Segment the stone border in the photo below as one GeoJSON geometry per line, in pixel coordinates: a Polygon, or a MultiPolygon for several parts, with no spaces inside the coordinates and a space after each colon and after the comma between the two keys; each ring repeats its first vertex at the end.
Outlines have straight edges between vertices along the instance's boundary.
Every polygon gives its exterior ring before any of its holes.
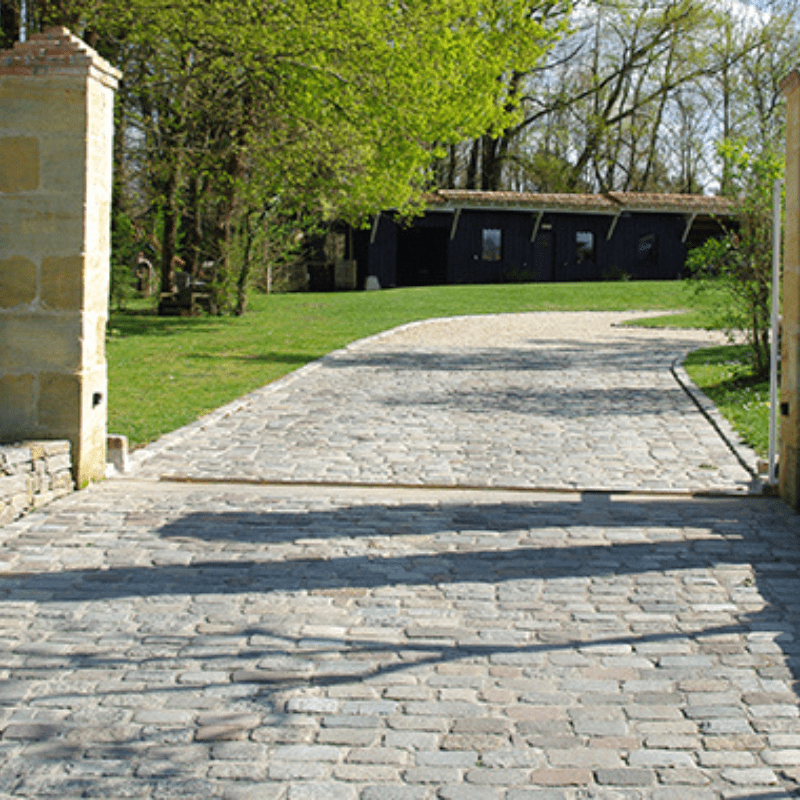
{"type": "Polygon", "coordinates": [[[36,441],[0,446],[0,526],[12,521],[31,511],[39,508],[73,491],[74,486],[71,474],[71,450],[69,440],[36,441]]]}
{"type": "Polygon", "coordinates": [[[751,492],[758,493],[764,489],[766,484],[759,476],[758,464],[759,460],[757,453],[744,442],[728,420],[721,414],[714,403],[702,391],[689,376],[683,365],[688,354],[675,360],[671,368],[672,374],[676,381],[691,399],[742,466],[752,477],[751,492]]]}

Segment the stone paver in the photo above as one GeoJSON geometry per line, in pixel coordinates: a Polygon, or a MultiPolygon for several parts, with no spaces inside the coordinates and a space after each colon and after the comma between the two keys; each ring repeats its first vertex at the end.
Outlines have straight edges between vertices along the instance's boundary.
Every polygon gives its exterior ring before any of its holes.
{"type": "MultiPolygon", "coordinates": [[[[436,320],[406,327],[353,344],[169,437],[137,455],[140,475],[263,480],[447,486],[689,491],[717,489],[747,491],[753,479],[674,377],[673,366],[692,348],[724,341],[720,334],[696,331],[662,331],[619,326],[634,313],[536,313],[436,320]]],[[[740,446],[749,467],[754,467],[755,455],[740,446]]],[[[717,421],[735,439],[726,422],[717,421]]]]}
{"type": "Polygon", "coordinates": [[[445,798],[667,798],[790,797],[800,776],[800,716],[794,691],[800,595],[796,514],[775,499],[338,487],[191,485],[136,481],[107,481],[4,528],[0,590],[0,797],[445,798]]]}
{"type": "MultiPolygon", "coordinates": [[[[265,441],[259,460],[282,436],[310,484],[339,474],[313,474],[314,464],[357,462],[350,480],[400,480],[399,444],[443,467],[451,420],[461,414],[463,432],[500,431],[504,405],[487,401],[498,376],[470,351],[462,393],[448,406],[460,368],[419,370],[418,329],[409,328],[407,373],[375,362],[382,346],[399,358],[394,335],[334,356],[354,364],[319,366],[219,413],[149,449],[134,476],[90,487],[2,528],[0,576],[0,798],[207,798],[283,800],[708,800],[796,797],[800,779],[800,706],[796,695],[800,577],[797,573],[799,516],[778,500],[761,497],[568,491],[568,455],[551,449],[549,476],[562,492],[490,488],[480,445],[453,458],[448,475],[485,488],[239,484],[236,479],[278,480],[255,456],[228,457],[265,441]],[[352,450],[358,419],[349,425],[333,393],[326,413],[319,382],[342,371],[361,398],[356,412],[375,420],[391,390],[407,405],[423,383],[431,399],[425,442],[404,439],[402,418],[391,419],[381,441],[372,429],[362,454],[352,450]],[[168,472],[216,480],[194,484],[155,480],[168,472]],[[302,453],[304,413],[310,436],[327,436],[302,453]]],[[[658,392],[649,393],[653,408],[626,415],[640,444],[654,431],[702,442],[703,458],[717,457],[704,418],[675,401],[676,428],[660,420],[658,392]]],[[[600,389],[585,395],[588,422],[611,427],[611,443],[625,432],[623,407],[606,407],[600,389]]],[[[685,486],[693,473],[664,456],[660,444],[648,459],[657,489],[685,486]]],[[[742,493],[747,480],[724,460],[720,449],[714,487],[742,493]]],[[[566,404],[569,392],[542,388],[537,370],[516,369],[514,379],[566,404]]],[[[647,379],[609,368],[641,400],[660,369],[647,379]]],[[[591,379],[590,358],[573,344],[569,362],[591,379]]],[[[553,401],[552,416],[561,436],[575,421],[553,401]]],[[[663,366],[688,344],[663,340],[663,366]]],[[[585,459],[600,481],[607,452],[585,459]]],[[[598,345],[606,365],[614,362],[611,345],[598,345]]],[[[499,328],[496,349],[512,335],[499,328]]],[[[531,415],[513,412],[518,427],[531,415]]]]}

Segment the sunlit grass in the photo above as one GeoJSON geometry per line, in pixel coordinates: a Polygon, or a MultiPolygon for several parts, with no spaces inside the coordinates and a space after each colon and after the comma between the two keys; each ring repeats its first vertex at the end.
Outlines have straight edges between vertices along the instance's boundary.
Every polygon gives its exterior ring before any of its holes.
{"type": "Polygon", "coordinates": [[[732,346],[702,349],[689,355],[684,365],[689,376],[715,404],[720,411],[733,425],[747,444],[763,457],[767,456],[769,444],[769,381],[754,379],[745,346],[732,346]]]}

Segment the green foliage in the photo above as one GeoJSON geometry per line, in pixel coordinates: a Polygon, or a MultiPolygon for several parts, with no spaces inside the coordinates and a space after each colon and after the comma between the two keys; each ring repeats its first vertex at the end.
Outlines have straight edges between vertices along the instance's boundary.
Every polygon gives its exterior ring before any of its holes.
{"type": "Polygon", "coordinates": [[[110,300],[117,310],[122,310],[135,293],[135,268],[138,245],[138,240],[134,226],[130,218],[122,212],[115,211],[112,218],[112,251],[110,265],[110,300]]]}
{"type": "Polygon", "coordinates": [[[626,271],[617,265],[615,264],[602,271],[602,281],[619,281],[626,282],[631,280],[631,275],[626,271]]]}
{"type": "Polygon", "coordinates": [[[696,280],[700,291],[705,291],[711,286],[722,291],[723,301],[717,309],[717,315],[721,325],[732,334],[737,331],[743,333],[749,347],[751,367],[755,376],[760,379],[768,375],[770,360],[769,334],[771,318],[772,252],[772,212],[773,182],[783,174],[783,158],[770,147],[757,154],[750,153],[744,141],[723,142],[719,149],[730,169],[730,182],[735,189],[739,210],[737,216],[738,228],[726,230],[722,238],[709,240],[702,246],[691,251],[687,259],[687,267],[696,280]]]}
{"type": "MultiPolygon", "coordinates": [[[[552,0],[338,0],[184,0],[177,4],[148,0],[87,0],[84,12],[87,28],[97,33],[97,49],[124,71],[116,168],[131,175],[118,184],[127,197],[119,206],[132,210],[157,243],[161,259],[162,289],[169,290],[177,257],[193,275],[209,261],[217,308],[242,309],[240,287],[248,285],[253,265],[247,256],[260,249],[250,222],[277,207],[290,226],[301,230],[336,219],[363,224],[371,214],[390,207],[409,214],[419,209],[438,147],[504,128],[518,120],[517,99],[500,88],[502,75],[532,68],[561,33],[562,23],[547,17],[552,0]]],[[[295,244],[278,223],[267,225],[268,249],[279,262],[291,261],[295,244]]]]}

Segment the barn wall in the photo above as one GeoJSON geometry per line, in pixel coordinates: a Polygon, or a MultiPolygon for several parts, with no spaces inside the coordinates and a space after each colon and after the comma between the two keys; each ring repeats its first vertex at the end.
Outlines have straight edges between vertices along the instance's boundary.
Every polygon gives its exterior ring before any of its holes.
{"type": "Polygon", "coordinates": [[[612,274],[625,273],[635,279],[642,280],[675,279],[681,276],[687,251],[681,240],[686,223],[682,216],[650,213],[624,215],[620,218],[606,250],[605,269],[612,274]]]}
{"type": "Polygon", "coordinates": [[[429,211],[410,226],[399,224],[387,215],[382,215],[374,243],[368,243],[370,233],[363,234],[359,255],[367,259],[367,266],[359,265],[360,273],[376,275],[383,287],[400,285],[495,283],[514,281],[596,281],[626,276],[641,280],[676,279],[682,274],[687,248],[681,241],[686,222],[683,215],[626,212],[618,219],[610,240],[607,235],[615,217],[601,214],[547,213],[543,215],[535,241],[530,241],[538,213],[525,211],[462,209],[454,236],[450,238],[454,215],[452,211],[429,211]],[[499,260],[483,259],[481,234],[485,228],[502,230],[502,252],[499,260]],[[591,256],[579,258],[578,233],[593,235],[593,251],[591,256]],[[446,260],[446,269],[437,267],[439,260],[446,260]]]}

